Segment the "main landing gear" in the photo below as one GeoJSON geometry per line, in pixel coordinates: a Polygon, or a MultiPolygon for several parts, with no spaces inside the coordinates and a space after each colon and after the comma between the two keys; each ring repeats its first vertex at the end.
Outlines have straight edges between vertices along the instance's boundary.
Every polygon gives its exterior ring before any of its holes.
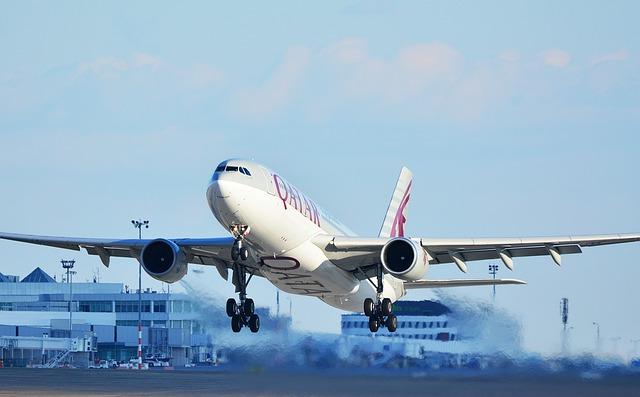
{"type": "Polygon", "coordinates": [[[244,237],[249,231],[248,226],[243,226],[235,225],[230,229],[236,238],[231,251],[231,258],[233,261],[233,282],[239,295],[239,303],[233,298],[229,298],[226,303],[226,313],[231,319],[231,327],[234,333],[240,332],[243,326],[247,326],[254,333],[258,333],[260,326],[260,318],[255,312],[255,306],[254,301],[246,296],[246,289],[253,275],[251,274],[247,277],[246,267],[241,263],[249,258],[249,254],[248,250],[244,245],[244,237]]]}
{"type": "Polygon", "coordinates": [[[382,299],[383,288],[383,284],[382,280],[383,276],[382,271],[382,266],[378,264],[377,271],[377,284],[369,280],[376,289],[377,293],[377,302],[370,298],[366,298],[364,301],[364,312],[367,317],[369,317],[369,330],[374,333],[377,332],[380,327],[386,327],[389,332],[395,332],[397,329],[397,317],[392,312],[393,305],[391,299],[387,298],[382,299]]]}

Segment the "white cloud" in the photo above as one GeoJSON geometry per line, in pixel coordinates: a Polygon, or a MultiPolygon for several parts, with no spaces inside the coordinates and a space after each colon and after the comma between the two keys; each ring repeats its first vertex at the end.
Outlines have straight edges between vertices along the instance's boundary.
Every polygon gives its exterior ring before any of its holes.
{"type": "Polygon", "coordinates": [[[329,61],[342,78],[343,87],[348,95],[367,97],[373,96],[383,100],[400,100],[420,93],[428,87],[439,86],[444,82],[450,81],[455,75],[462,61],[461,55],[454,49],[446,44],[438,43],[432,43],[411,45],[400,49],[395,57],[388,59],[377,57],[369,53],[365,40],[357,38],[346,38],[328,48],[325,52],[329,61]]]}
{"type": "Polygon", "coordinates": [[[148,67],[156,68],[161,65],[161,61],[157,58],[147,53],[138,53],[133,55],[131,63],[134,67],[145,67],[150,66],[148,67]]]}
{"type": "Polygon", "coordinates": [[[517,62],[520,60],[520,53],[514,50],[508,50],[503,52],[499,55],[499,59],[506,62],[512,63],[517,62]]]}
{"type": "Polygon", "coordinates": [[[108,56],[106,57],[99,57],[89,61],[81,63],[77,69],[78,74],[83,75],[89,74],[99,78],[109,80],[118,78],[125,73],[137,69],[147,68],[156,69],[162,64],[159,59],[147,53],[137,53],[128,58],[120,58],[108,56]]]}
{"type": "Polygon", "coordinates": [[[548,50],[543,53],[542,56],[544,64],[549,66],[561,68],[565,67],[571,62],[571,57],[569,53],[563,50],[555,49],[551,49],[553,50],[548,50]]]}
{"type": "Polygon", "coordinates": [[[184,76],[186,82],[193,85],[200,86],[207,86],[211,84],[218,83],[224,79],[224,74],[221,70],[206,64],[201,64],[199,63],[190,68],[185,71],[184,76]]]}
{"type": "Polygon", "coordinates": [[[103,79],[112,79],[117,77],[122,73],[129,69],[129,63],[125,60],[112,57],[100,57],[91,61],[80,64],[78,68],[78,71],[80,75],[91,74],[103,79]]]}
{"type": "Polygon", "coordinates": [[[623,61],[628,60],[630,56],[628,51],[625,49],[620,49],[620,50],[613,52],[603,54],[596,56],[590,60],[589,65],[593,66],[604,63],[613,62],[619,62],[623,61]]]}
{"type": "Polygon", "coordinates": [[[298,86],[303,77],[310,61],[310,51],[305,47],[292,47],[287,50],[283,60],[269,79],[260,87],[246,91],[241,92],[235,96],[231,110],[239,115],[260,118],[271,116],[286,106],[295,93],[298,86]]]}

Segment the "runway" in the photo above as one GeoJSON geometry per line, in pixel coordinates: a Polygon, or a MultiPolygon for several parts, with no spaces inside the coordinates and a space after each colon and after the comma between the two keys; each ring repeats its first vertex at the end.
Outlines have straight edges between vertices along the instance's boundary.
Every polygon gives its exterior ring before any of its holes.
{"type": "Polygon", "coordinates": [[[48,396],[172,396],[176,395],[215,396],[352,396],[371,395],[394,396],[514,396],[524,397],[533,396],[640,396],[640,375],[582,376],[578,374],[534,376],[530,375],[500,376],[496,373],[486,377],[475,374],[422,375],[407,373],[384,372],[347,374],[338,370],[297,373],[241,371],[230,372],[193,370],[152,371],[108,370],[0,368],[0,396],[44,395],[48,396]]]}

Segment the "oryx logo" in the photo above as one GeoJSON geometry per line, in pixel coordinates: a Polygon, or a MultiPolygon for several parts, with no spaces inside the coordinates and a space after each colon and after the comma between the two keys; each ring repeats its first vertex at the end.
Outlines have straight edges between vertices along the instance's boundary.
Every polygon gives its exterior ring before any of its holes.
{"type": "Polygon", "coordinates": [[[412,182],[409,183],[394,217],[390,234],[391,237],[404,237],[404,225],[406,222],[406,216],[405,214],[407,205],[409,201],[412,182]]]}

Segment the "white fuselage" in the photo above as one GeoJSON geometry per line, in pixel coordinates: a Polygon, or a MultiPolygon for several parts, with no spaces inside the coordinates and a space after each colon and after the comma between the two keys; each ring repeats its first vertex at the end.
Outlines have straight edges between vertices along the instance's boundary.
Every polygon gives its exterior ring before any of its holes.
{"type": "MultiPolygon", "coordinates": [[[[309,198],[279,175],[256,163],[246,161],[230,160],[221,164],[212,178],[207,191],[207,199],[210,207],[217,220],[228,230],[234,225],[246,225],[251,228],[245,239],[253,258],[258,264],[261,274],[278,288],[292,294],[314,296],[335,307],[349,311],[360,312],[365,298],[376,298],[376,291],[368,280],[360,281],[354,275],[335,266],[311,240],[321,234],[336,236],[353,235],[346,226],[332,218],[309,198]],[[226,166],[250,171],[219,171],[226,166]]],[[[384,291],[383,296],[395,301],[405,294],[401,281],[387,275],[384,279],[384,291]]]]}

